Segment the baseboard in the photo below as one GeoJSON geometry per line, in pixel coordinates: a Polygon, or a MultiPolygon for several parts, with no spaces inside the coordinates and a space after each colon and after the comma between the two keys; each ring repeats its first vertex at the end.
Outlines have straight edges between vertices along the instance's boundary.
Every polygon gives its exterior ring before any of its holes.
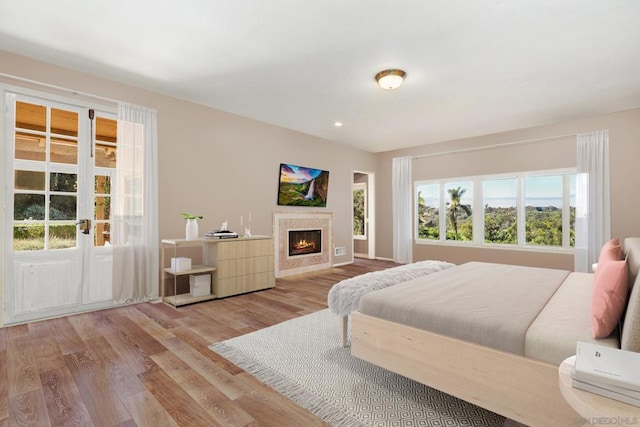
{"type": "Polygon", "coordinates": [[[353,261],[346,261],[348,262],[337,263],[333,264],[333,267],[337,267],[353,264],[353,261]]]}

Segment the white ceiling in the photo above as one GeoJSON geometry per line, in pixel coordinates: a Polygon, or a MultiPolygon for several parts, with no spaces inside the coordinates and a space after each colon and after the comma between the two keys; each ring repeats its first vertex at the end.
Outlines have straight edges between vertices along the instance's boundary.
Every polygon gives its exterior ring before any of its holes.
{"type": "Polygon", "coordinates": [[[0,0],[0,49],[13,52],[342,143],[376,152],[562,121],[574,118],[640,107],[640,0],[182,0],[36,0],[30,1],[0,0]],[[375,86],[374,75],[385,68],[402,68],[408,73],[404,84],[397,91],[385,91],[375,86]],[[335,120],[345,123],[341,128],[334,127],[335,120]]]}

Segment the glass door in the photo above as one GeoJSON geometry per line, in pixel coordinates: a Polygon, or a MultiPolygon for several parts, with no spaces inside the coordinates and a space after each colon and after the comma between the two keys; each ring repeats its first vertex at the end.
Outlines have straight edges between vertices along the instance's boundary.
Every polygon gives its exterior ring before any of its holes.
{"type": "Polygon", "coordinates": [[[116,158],[116,121],[107,114],[72,105],[29,96],[8,93],[6,97],[7,127],[7,206],[6,215],[11,241],[7,242],[6,319],[8,323],[13,323],[75,312],[87,309],[86,304],[108,305],[111,298],[111,254],[108,246],[110,225],[110,183],[114,174],[116,158]]]}

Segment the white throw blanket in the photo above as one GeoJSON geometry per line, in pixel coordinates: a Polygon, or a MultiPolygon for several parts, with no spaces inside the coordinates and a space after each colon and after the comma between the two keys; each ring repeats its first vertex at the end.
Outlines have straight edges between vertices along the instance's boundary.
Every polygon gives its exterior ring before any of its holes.
{"type": "Polygon", "coordinates": [[[331,312],[338,315],[346,316],[352,311],[358,309],[360,297],[370,292],[381,289],[416,278],[427,275],[449,268],[456,266],[448,262],[429,260],[404,265],[383,270],[367,273],[351,278],[342,281],[334,285],[330,290],[328,296],[328,305],[331,312]]]}

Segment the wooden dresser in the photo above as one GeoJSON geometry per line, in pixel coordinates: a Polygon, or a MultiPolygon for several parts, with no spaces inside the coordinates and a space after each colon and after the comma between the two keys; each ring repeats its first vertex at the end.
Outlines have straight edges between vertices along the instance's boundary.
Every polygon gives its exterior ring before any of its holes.
{"type": "Polygon", "coordinates": [[[205,240],[203,251],[203,263],[215,267],[212,293],[218,298],[275,287],[274,268],[273,238],[266,236],[256,236],[244,238],[205,240]]]}

